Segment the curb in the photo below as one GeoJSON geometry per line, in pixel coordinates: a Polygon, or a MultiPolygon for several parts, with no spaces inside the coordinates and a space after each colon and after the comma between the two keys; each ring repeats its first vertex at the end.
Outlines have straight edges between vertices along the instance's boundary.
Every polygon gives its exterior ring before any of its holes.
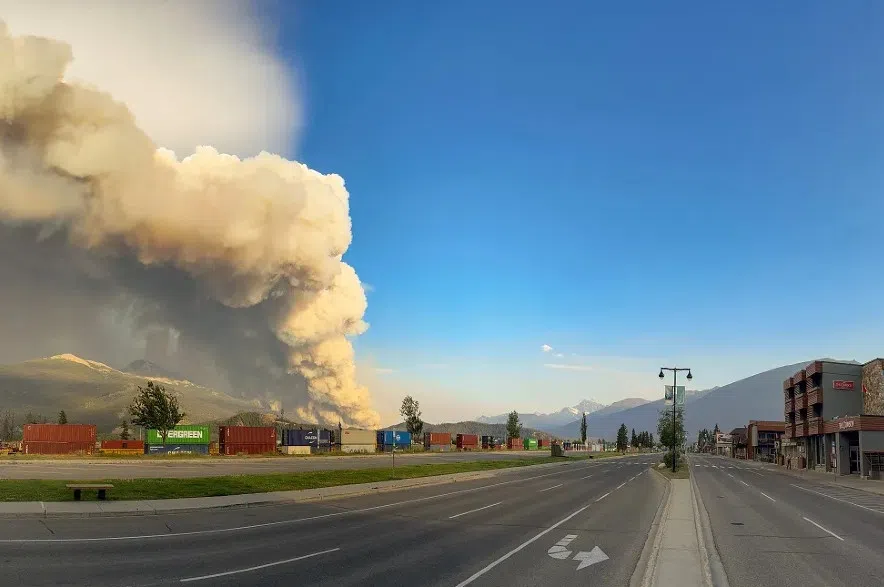
{"type": "Polygon", "coordinates": [[[662,539],[662,521],[668,512],[671,493],[671,481],[656,471],[656,467],[650,467],[651,473],[656,473],[657,477],[665,482],[665,490],[651,527],[634,572],[630,580],[629,587],[650,587],[660,548],[662,539]]]}
{"type": "Polygon", "coordinates": [[[186,498],[163,500],[132,500],[101,502],[96,501],[82,502],[4,502],[8,504],[19,504],[20,508],[32,511],[12,512],[2,512],[4,503],[0,501],[0,518],[78,518],[156,515],[211,510],[270,506],[347,498],[424,487],[491,478],[527,469],[545,469],[567,465],[566,461],[484,471],[477,471],[422,477],[404,480],[334,486],[325,488],[198,498],[186,498]],[[195,501],[213,500],[203,505],[196,505],[195,501]]]}

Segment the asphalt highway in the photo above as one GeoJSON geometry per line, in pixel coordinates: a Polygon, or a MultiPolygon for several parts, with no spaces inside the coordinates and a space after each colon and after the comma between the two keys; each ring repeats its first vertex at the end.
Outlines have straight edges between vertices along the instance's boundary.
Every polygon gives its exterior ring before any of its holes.
{"type": "MultiPolygon", "coordinates": [[[[70,479],[85,480],[151,478],[171,477],[182,478],[245,474],[253,474],[348,469],[379,468],[390,466],[391,454],[324,456],[191,458],[183,457],[156,457],[126,460],[106,459],[19,459],[12,457],[0,459],[0,479],[70,479]]],[[[401,454],[395,456],[397,464],[423,464],[493,460],[505,460],[549,456],[549,451],[534,451],[460,452],[401,454]]]]}
{"type": "Polygon", "coordinates": [[[580,460],[553,469],[528,467],[500,477],[327,502],[143,516],[88,518],[0,519],[0,585],[256,585],[320,585],[448,586],[628,585],[663,497],[666,481],[648,470],[659,455],[642,455],[620,459],[580,460]]]}
{"type": "Polygon", "coordinates": [[[756,587],[760,585],[800,585],[804,587],[880,587],[884,580],[884,496],[814,482],[750,462],[710,456],[691,456],[692,471],[709,517],[717,549],[731,587],[756,587]]]}

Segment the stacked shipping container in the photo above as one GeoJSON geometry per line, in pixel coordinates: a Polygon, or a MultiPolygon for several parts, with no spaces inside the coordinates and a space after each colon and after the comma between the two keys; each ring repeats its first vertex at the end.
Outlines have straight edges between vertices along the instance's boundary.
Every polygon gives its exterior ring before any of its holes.
{"type": "Polygon", "coordinates": [[[208,426],[194,425],[180,425],[168,431],[166,442],[163,445],[162,434],[157,430],[153,429],[147,430],[147,442],[145,446],[145,454],[177,454],[181,453],[208,454],[210,434],[208,426]]]}
{"type": "Polygon", "coordinates": [[[522,450],[522,438],[511,438],[507,440],[507,448],[510,450],[522,450]]]}
{"type": "Polygon", "coordinates": [[[363,452],[375,452],[376,448],[376,431],[360,429],[342,429],[340,443],[342,452],[356,453],[363,452]]]}
{"type": "Polygon", "coordinates": [[[447,451],[451,450],[451,433],[432,433],[428,432],[424,434],[424,449],[432,451],[447,451]]]}
{"type": "Polygon", "coordinates": [[[277,438],[276,427],[219,426],[219,452],[223,455],[252,454],[264,454],[276,452],[277,438]]]}
{"type": "Polygon", "coordinates": [[[309,454],[312,452],[328,452],[331,447],[331,431],[324,429],[311,429],[307,430],[299,429],[286,429],[282,431],[282,439],[283,452],[287,454],[309,454]]]}
{"type": "Polygon", "coordinates": [[[68,454],[78,452],[93,454],[95,449],[96,437],[96,425],[64,424],[25,424],[23,431],[22,451],[26,454],[68,454]]]}
{"type": "Polygon", "coordinates": [[[472,434],[457,434],[456,439],[456,445],[459,450],[477,450],[479,446],[479,439],[478,435],[472,434]]]}
{"type": "Polygon", "coordinates": [[[400,450],[411,447],[411,433],[406,431],[378,431],[376,437],[378,449],[387,452],[391,451],[394,447],[400,450]]]}

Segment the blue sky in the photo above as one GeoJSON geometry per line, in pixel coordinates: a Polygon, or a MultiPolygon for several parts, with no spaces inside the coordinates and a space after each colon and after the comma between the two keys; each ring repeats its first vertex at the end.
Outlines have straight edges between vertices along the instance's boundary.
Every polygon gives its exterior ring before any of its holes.
{"type": "Polygon", "coordinates": [[[346,258],[370,287],[368,318],[372,328],[356,342],[362,372],[387,418],[404,392],[416,395],[428,420],[465,418],[488,412],[553,410],[591,396],[607,403],[626,396],[657,397],[661,391],[655,372],[662,362],[693,366],[696,387],[717,386],[768,368],[824,355],[865,360],[881,354],[882,286],[880,231],[884,170],[884,4],[855,2],[848,10],[827,2],[728,4],[700,2],[630,3],[485,1],[336,3],[316,0],[278,7],[279,51],[300,72],[306,107],[306,126],[291,154],[317,170],[342,174],[350,191],[354,239],[346,258]]]}

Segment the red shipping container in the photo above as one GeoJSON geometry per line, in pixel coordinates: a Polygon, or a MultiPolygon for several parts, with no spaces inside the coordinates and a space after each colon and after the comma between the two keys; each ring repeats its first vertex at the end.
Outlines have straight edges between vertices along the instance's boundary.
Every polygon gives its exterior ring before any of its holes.
{"type": "Polygon", "coordinates": [[[263,454],[276,452],[276,446],[275,442],[262,444],[254,443],[226,443],[222,445],[221,453],[225,455],[234,456],[238,454],[263,454]]]}
{"type": "Polygon", "coordinates": [[[443,445],[451,445],[451,433],[428,433],[430,432],[424,434],[424,446],[443,445]]]}
{"type": "Polygon", "coordinates": [[[101,442],[101,449],[135,449],[144,450],[144,442],[139,440],[105,440],[101,442]]]}
{"type": "Polygon", "coordinates": [[[507,440],[507,448],[510,450],[522,450],[524,445],[521,438],[512,438],[507,440]]]}
{"type": "Polygon", "coordinates": [[[96,440],[96,425],[71,424],[26,424],[23,429],[23,441],[51,442],[89,442],[94,443],[96,440]]]}
{"type": "Polygon", "coordinates": [[[223,445],[227,443],[246,444],[271,444],[275,447],[277,440],[277,433],[275,427],[257,427],[235,426],[219,426],[219,443],[223,445]]]}
{"type": "Polygon", "coordinates": [[[70,454],[78,452],[83,452],[87,454],[94,454],[95,442],[57,442],[23,441],[22,450],[24,454],[70,454]]]}
{"type": "Polygon", "coordinates": [[[479,443],[479,439],[478,435],[470,434],[457,434],[456,441],[458,448],[469,448],[478,447],[479,443]]]}

